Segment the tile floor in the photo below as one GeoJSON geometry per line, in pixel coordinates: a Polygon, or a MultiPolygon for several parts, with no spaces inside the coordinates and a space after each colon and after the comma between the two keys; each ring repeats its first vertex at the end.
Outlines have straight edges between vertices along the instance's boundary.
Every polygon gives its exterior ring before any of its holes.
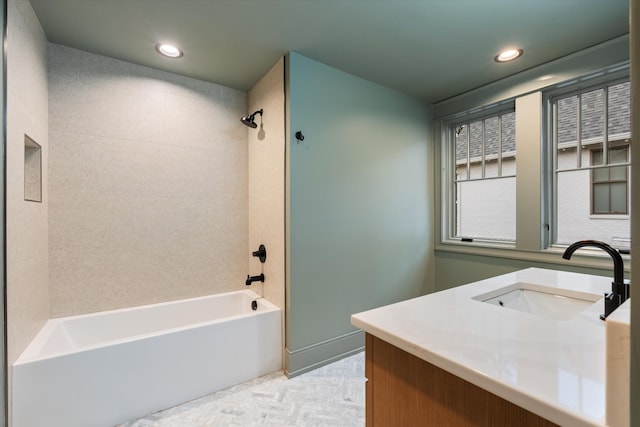
{"type": "Polygon", "coordinates": [[[360,353],[288,380],[281,371],[258,378],[183,404],[123,424],[118,427],[145,427],[152,426],[181,427],[247,427],[251,426],[306,427],[334,426],[345,427],[360,427],[365,425],[365,412],[364,353],[360,353]]]}

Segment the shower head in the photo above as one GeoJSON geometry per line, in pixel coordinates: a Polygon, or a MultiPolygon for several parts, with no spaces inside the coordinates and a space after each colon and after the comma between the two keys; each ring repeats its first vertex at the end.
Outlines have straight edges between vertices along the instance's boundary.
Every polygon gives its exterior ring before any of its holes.
{"type": "Polygon", "coordinates": [[[261,117],[263,113],[263,109],[260,109],[252,114],[244,116],[240,119],[241,122],[247,126],[251,128],[257,128],[257,124],[254,121],[256,114],[260,114],[261,117]]]}

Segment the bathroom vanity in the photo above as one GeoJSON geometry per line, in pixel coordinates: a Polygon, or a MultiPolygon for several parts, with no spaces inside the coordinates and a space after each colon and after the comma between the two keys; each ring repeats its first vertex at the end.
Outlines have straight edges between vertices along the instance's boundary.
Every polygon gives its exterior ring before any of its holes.
{"type": "Polygon", "coordinates": [[[366,332],[366,426],[404,425],[481,426],[605,426],[606,385],[605,380],[605,323],[599,317],[603,310],[603,294],[611,289],[611,278],[535,268],[530,268],[353,315],[352,324],[366,332]]]}

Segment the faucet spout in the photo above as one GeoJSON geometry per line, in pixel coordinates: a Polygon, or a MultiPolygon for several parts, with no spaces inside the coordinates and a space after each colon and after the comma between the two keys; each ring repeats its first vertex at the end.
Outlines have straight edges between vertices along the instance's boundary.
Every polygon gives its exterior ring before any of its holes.
{"type": "Polygon", "coordinates": [[[611,256],[614,264],[614,283],[619,284],[624,283],[624,264],[620,253],[604,242],[593,240],[583,240],[574,243],[567,247],[562,256],[565,259],[569,260],[575,251],[583,247],[595,247],[603,250],[611,256]]]}
{"type": "Polygon", "coordinates": [[[265,281],[265,277],[264,274],[259,274],[261,275],[252,276],[248,275],[245,284],[248,286],[252,284],[253,282],[257,282],[258,281],[263,282],[265,281]]]}
{"type": "Polygon", "coordinates": [[[605,294],[605,313],[599,317],[603,320],[625,301],[629,298],[629,284],[624,282],[624,264],[620,253],[604,242],[593,240],[582,240],[574,243],[567,247],[562,256],[565,259],[569,260],[575,251],[583,247],[595,247],[603,250],[611,256],[614,264],[614,278],[612,284],[612,291],[605,294]]]}

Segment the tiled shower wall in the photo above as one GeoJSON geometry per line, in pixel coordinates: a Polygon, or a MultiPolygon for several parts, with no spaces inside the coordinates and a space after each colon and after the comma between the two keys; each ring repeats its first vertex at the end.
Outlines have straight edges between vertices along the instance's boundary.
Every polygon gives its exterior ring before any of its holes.
{"type": "Polygon", "coordinates": [[[250,257],[249,268],[251,274],[265,273],[265,285],[257,283],[252,286],[266,298],[284,310],[285,303],[284,286],[284,234],[284,214],[285,210],[284,177],[285,124],[284,109],[285,98],[284,89],[284,57],[282,57],[249,92],[249,111],[253,112],[262,108],[264,112],[263,117],[256,116],[257,129],[251,129],[248,136],[249,156],[249,252],[257,250],[260,244],[265,244],[267,251],[267,261],[262,265],[256,257],[250,257]]]}
{"type": "Polygon", "coordinates": [[[29,2],[25,0],[10,0],[7,4],[7,46],[7,102],[6,238],[7,252],[7,361],[9,365],[13,363],[47,320],[49,312],[48,276],[47,213],[48,204],[47,179],[48,138],[47,123],[47,41],[29,2]],[[25,135],[41,146],[41,201],[29,201],[25,189],[25,135]]]}
{"type": "Polygon", "coordinates": [[[248,271],[248,172],[247,129],[238,119],[247,112],[247,96],[244,92],[128,63],[50,43],[48,56],[50,145],[49,174],[49,233],[51,317],[56,317],[152,303],[244,288],[244,280],[248,271]]]}
{"type": "Polygon", "coordinates": [[[285,123],[284,58],[280,58],[276,63],[248,93],[248,111],[253,112],[262,108],[264,112],[263,117],[256,116],[257,129],[250,129],[248,137],[249,161],[249,253],[258,249],[260,244],[264,244],[267,250],[267,259],[263,265],[255,256],[249,258],[249,270],[251,274],[265,273],[265,283],[255,282],[251,288],[282,309],[282,325],[284,329],[285,287],[285,247],[284,243],[285,231],[285,196],[284,187],[285,165],[284,159],[285,145],[285,123]]]}

